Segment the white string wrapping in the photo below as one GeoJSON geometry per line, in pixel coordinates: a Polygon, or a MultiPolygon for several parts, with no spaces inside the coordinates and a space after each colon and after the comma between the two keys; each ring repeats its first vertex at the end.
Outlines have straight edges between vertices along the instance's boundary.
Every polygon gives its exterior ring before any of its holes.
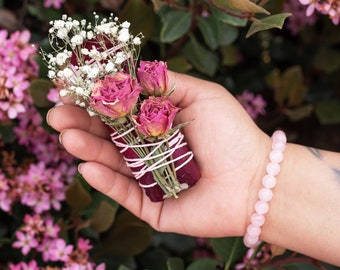
{"type": "MultiPolygon", "coordinates": [[[[111,138],[117,147],[121,148],[120,153],[124,154],[123,153],[129,149],[133,150],[137,148],[147,148],[150,152],[144,157],[132,158],[128,158],[123,155],[124,158],[127,164],[130,168],[137,168],[142,167],[137,171],[132,170],[133,175],[137,180],[144,176],[147,172],[151,172],[160,168],[168,165],[173,163],[178,160],[184,159],[182,163],[174,167],[176,172],[183,167],[192,160],[193,156],[192,150],[185,153],[175,158],[170,158],[177,149],[179,149],[188,144],[184,141],[184,135],[178,130],[177,130],[167,138],[160,141],[141,144],[130,145],[119,139],[123,138],[134,130],[133,127],[120,134],[115,131],[111,134],[111,138]],[[162,145],[168,143],[169,147],[170,148],[157,154],[157,150],[161,148],[162,145]],[[149,166],[145,163],[152,160],[156,162],[149,166]]],[[[144,185],[139,183],[141,187],[145,188],[149,188],[158,184],[155,182],[147,185],[144,185]]]]}

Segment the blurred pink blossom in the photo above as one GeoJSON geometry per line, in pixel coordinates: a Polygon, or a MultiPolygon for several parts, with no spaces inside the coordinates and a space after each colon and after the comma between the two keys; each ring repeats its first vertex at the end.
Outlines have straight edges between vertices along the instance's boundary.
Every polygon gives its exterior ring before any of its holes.
{"type": "Polygon", "coordinates": [[[316,12],[314,11],[316,11],[324,15],[328,15],[331,20],[332,20],[333,24],[338,25],[340,21],[340,1],[338,0],[299,0],[299,1],[302,5],[307,6],[306,13],[307,16],[310,16],[316,12]]]}
{"type": "Polygon", "coordinates": [[[65,262],[69,260],[69,256],[72,252],[73,250],[73,246],[71,245],[67,245],[66,241],[63,239],[56,239],[51,246],[51,250],[50,252],[52,261],[60,261],[65,262]]]}
{"type": "Polygon", "coordinates": [[[256,119],[259,115],[264,115],[265,113],[265,108],[267,104],[266,102],[260,94],[255,95],[255,94],[250,92],[246,89],[241,95],[237,95],[236,97],[237,99],[245,109],[248,113],[252,119],[256,119]]]}
{"type": "Polygon", "coordinates": [[[62,4],[66,1],[64,0],[44,0],[44,6],[45,8],[49,8],[52,7],[56,9],[60,9],[62,4]]]}
{"type": "Polygon", "coordinates": [[[305,26],[309,25],[313,25],[316,23],[318,16],[319,15],[315,13],[308,16],[306,14],[306,6],[300,4],[298,1],[294,0],[288,0],[284,2],[284,5],[283,12],[292,13],[292,16],[289,17],[287,21],[287,27],[293,35],[297,35],[305,26]]]}
{"type": "Polygon", "coordinates": [[[29,233],[25,233],[21,231],[17,231],[15,235],[16,235],[17,241],[14,242],[12,246],[19,249],[20,248],[23,255],[27,255],[31,250],[32,248],[36,248],[38,245],[38,241],[35,239],[33,234],[29,233]]]}

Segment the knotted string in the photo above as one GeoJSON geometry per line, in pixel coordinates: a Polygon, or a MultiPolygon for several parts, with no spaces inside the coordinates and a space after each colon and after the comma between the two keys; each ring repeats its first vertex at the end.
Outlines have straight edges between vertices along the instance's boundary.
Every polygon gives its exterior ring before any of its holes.
{"type": "MultiPolygon", "coordinates": [[[[188,151],[179,156],[175,158],[171,158],[175,151],[188,144],[184,140],[184,136],[178,129],[172,134],[168,137],[160,141],[133,145],[128,144],[124,141],[124,137],[133,131],[134,131],[134,127],[133,127],[120,134],[115,131],[111,133],[111,138],[115,145],[121,149],[120,153],[124,154],[128,149],[136,150],[133,149],[141,148],[148,149],[150,152],[144,157],[132,158],[128,158],[123,155],[124,158],[127,164],[130,168],[141,168],[137,171],[132,170],[133,175],[137,180],[143,177],[146,173],[151,172],[165,166],[172,164],[176,161],[184,159],[182,163],[175,166],[175,171],[177,171],[183,167],[192,160],[193,156],[192,151],[188,151]],[[161,153],[157,152],[163,145],[169,145],[168,149],[162,151],[161,153]],[[155,161],[152,165],[147,165],[148,161],[155,161]]],[[[155,182],[147,185],[144,185],[139,183],[141,187],[145,188],[149,188],[158,184],[155,182]]],[[[137,142],[140,139],[136,138],[137,142]]]]}

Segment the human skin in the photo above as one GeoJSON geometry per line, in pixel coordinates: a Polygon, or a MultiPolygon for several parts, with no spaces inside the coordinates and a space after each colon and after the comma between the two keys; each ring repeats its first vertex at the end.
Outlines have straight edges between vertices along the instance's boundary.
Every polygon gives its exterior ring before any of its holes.
{"type": "MultiPolygon", "coordinates": [[[[181,74],[176,74],[169,71],[169,87],[176,86],[174,93],[170,97],[171,101],[182,110],[176,116],[175,122],[191,122],[182,129],[186,139],[195,156],[196,161],[201,172],[201,178],[195,186],[180,193],[178,199],[171,198],[159,203],[151,202],[133,178],[130,170],[109,138],[108,130],[98,118],[89,116],[84,109],[69,104],[53,108],[48,114],[48,123],[60,133],[60,140],[68,152],[84,161],[79,167],[80,172],[90,185],[115,200],[141,219],[148,223],[157,230],[204,237],[243,236],[250,220],[265,171],[271,146],[271,138],[260,130],[233,96],[220,85],[181,74]]],[[[288,143],[285,151],[280,173],[277,179],[277,184],[273,190],[274,195],[260,236],[261,240],[308,255],[332,264],[340,265],[340,257],[337,252],[340,248],[340,154],[288,143]]]]}

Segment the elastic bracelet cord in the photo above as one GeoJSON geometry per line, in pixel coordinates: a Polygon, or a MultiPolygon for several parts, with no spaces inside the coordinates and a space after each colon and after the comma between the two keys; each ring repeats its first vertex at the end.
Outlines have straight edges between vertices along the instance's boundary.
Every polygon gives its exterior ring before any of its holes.
{"type": "Polygon", "coordinates": [[[247,228],[246,233],[243,239],[245,245],[249,248],[253,248],[259,244],[259,237],[261,233],[261,228],[265,221],[265,215],[269,209],[269,202],[273,196],[272,188],[274,188],[276,184],[276,177],[280,172],[280,163],[283,159],[283,153],[285,149],[287,140],[285,133],[280,130],[278,130],[273,133],[272,138],[272,149],[269,156],[270,161],[266,168],[266,174],[262,180],[263,187],[259,190],[258,196],[259,200],[255,203],[255,213],[251,217],[251,223],[247,228]]]}

